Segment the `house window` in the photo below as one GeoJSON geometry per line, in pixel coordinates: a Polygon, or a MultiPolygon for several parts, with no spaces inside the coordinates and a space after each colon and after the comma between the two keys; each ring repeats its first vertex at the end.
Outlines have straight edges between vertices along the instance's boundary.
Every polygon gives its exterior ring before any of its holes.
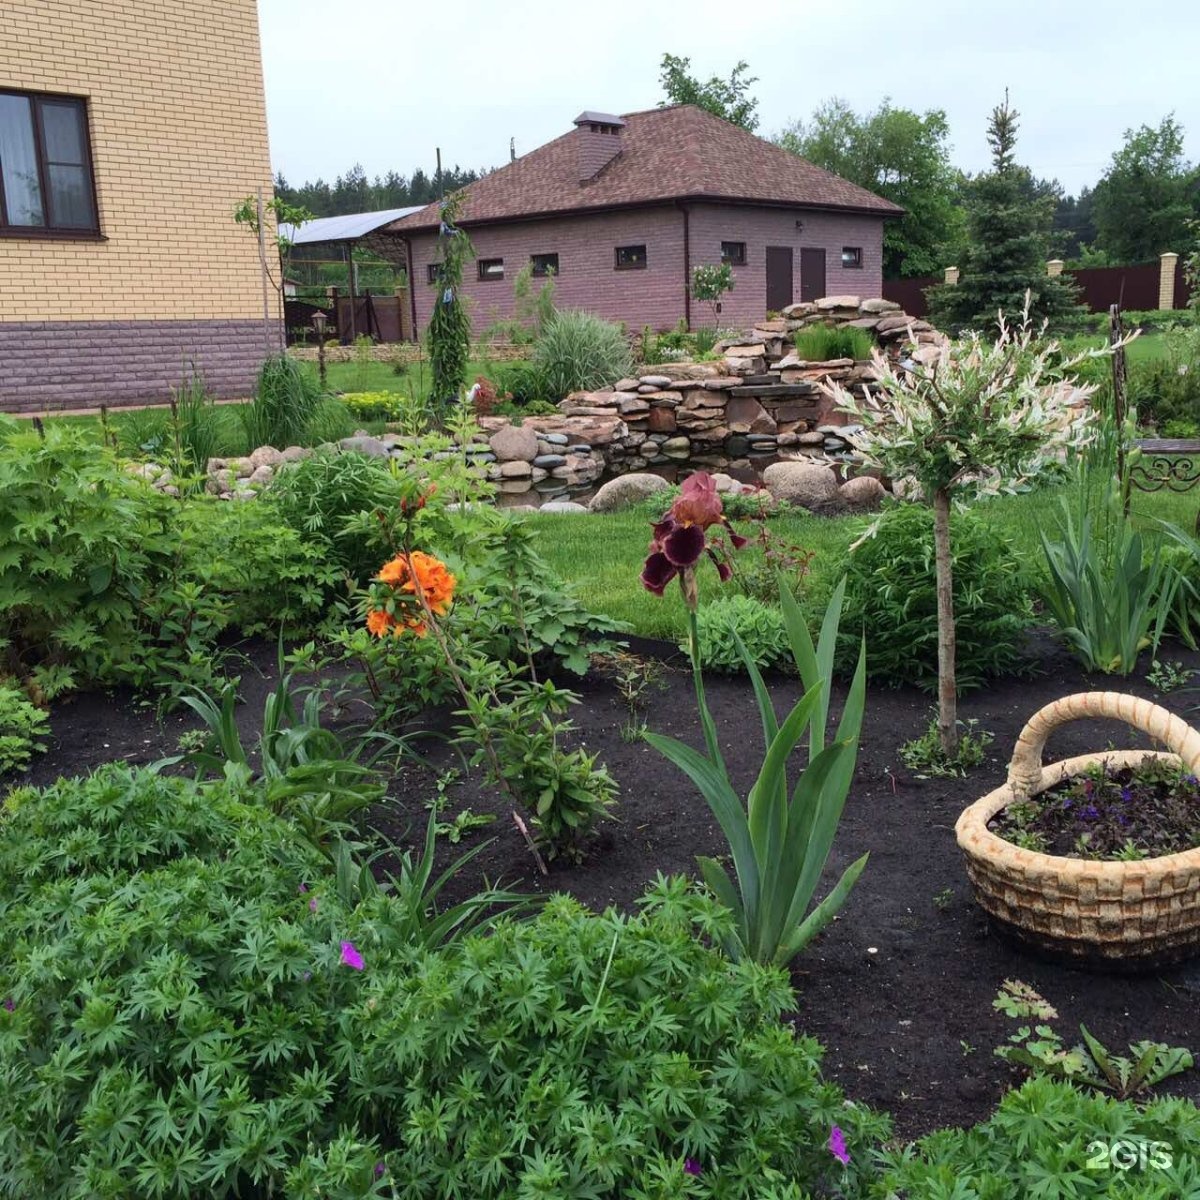
{"type": "Polygon", "coordinates": [[[746,242],[722,241],[721,246],[721,260],[723,264],[734,266],[746,265],[746,242]]]}
{"type": "Polygon", "coordinates": [[[493,280],[502,280],[504,276],[504,261],[500,258],[478,260],[478,277],[480,281],[493,280]]]}
{"type": "Polygon", "coordinates": [[[427,280],[428,284],[435,284],[441,281],[443,273],[443,266],[441,262],[432,262],[427,265],[427,280]]]}
{"type": "Polygon", "coordinates": [[[35,93],[0,91],[0,234],[99,233],[85,103],[80,99],[35,93]]]}
{"type": "Polygon", "coordinates": [[[842,253],[841,264],[844,269],[861,269],[863,264],[862,261],[862,247],[842,247],[842,253]]]}
{"type": "Polygon", "coordinates": [[[557,276],[559,272],[559,257],[557,253],[535,254],[531,256],[532,272],[535,277],[557,276]]]}
{"type": "Polygon", "coordinates": [[[645,269],[647,265],[647,257],[646,246],[642,244],[619,247],[615,247],[615,269],[619,270],[634,269],[645,269]]]}

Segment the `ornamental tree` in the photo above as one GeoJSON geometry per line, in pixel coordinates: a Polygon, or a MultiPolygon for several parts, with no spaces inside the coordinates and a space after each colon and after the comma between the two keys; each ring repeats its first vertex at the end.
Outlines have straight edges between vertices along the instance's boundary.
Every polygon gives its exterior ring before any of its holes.
{"type": "Polygon", "coordinates": [[[465,195],[460,191],[447,198],[442,205],[438,244],[439,258],[432,282],[437,291],[427,332],[427,343],[432,374],[431,405],[435,417],[440,423],[452,404],[457,400],[465,382],[470,350],[471,322],[461,295],[464,263],[475,256],[469,237],[457,226],[465,195]]]}
{"type": "Polygon", "coordinates": [[[876,381],[862,398],[836,384],[820,385],[862,430],[847,436],[868,465],[895,479],[908,478],[918,481],[934,518],[938,631],[938,724],[942,751],[951,758],[957,751],[955,639],[950,533],[950,506],[955,495],[1008,492],[1035,475],[1044,463],[1090,440],[1093,412],[1087,402],[1096,385],[1079,383],[1070,372],[1086,358],[1106,356],[1108,349],[1090,350],[1063,361],[1057,341],[1044,339],[1045,324],[1036,332],[1029,317],[1030,296],[1027,292],[1019,326],[1012,327],[1000,312],[998,337],[993,343],[977,333],[916,349],[913,359],[895,365],[877,348],[872,359],[876,381]]]}
{"type": "Polygon", "coordinates": [[[712,310],[714,327],[719,327],[722,298],[734,289],[735,284],[731,265],[727,263],[698,265],[692,270],[691,293],[694,299],[707,303],[712,310]]]}

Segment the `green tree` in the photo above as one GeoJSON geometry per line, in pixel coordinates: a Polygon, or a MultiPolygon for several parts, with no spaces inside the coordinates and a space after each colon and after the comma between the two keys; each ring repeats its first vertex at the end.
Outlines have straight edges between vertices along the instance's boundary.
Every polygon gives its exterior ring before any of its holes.
{"type": "Polygon", "coordinates": [[[456,401],[465,382],[470,346],[471,323],[461,295],[464,263],[475,256],[469,237],[456,225],[462,206],[464,193],[458,192],[448,197],[442,205],[439,239],[439,263],[432,286],[436,289],[432,314],[426,335],[432,376],[431,403],[435,419],[441,421],[450,406],[456,401]]]}
{"type": "Polygon", "coordinates": [[[884,276],[890,278],[934,274],[952,261],[952,249],[962,240],[963,218],[957,195],[958,174],[950,163],[949,128],[944,111],[931,109],[922,114],[893,106],[886,97],[877,110],[859,115],[844,100],[834,97],[817,108],[808,122],[796,121],[776,139],[779,145],[905,208],[904,217],[884,224],[884,276]]]}
{"type": "Polygon", "coordinates": [[[1113,154],[1110,166],[1095,189],[1094,205],[1098,245],[1114,263],[1134,263],[1150,261],[1167,251],[1178,251],[1187,243],[1187,222],[1200,214],[1200,171],[1183,157],[1183,127],[1169,114],[1156,128],[1146,125],[1124,131],[1124,145],[1113,154]]]}
{"type": "Polygon", "coordinates": [[[966,200],[967,242],[961,259],[959,284],[929,288],[930,320],[944,328],[959,328],[979,322],[994,324],[1000,311],[1010,314],[1022,311],[1029,293],[1029,312],[1036,321],[1066,314],[1076,307],[1074,282],[1068,277],[1048,277],[1045,264],[1050,255],[1050,232],[1059,191],[1055,183],[1037,180],[1015,159],[1018,112],[1010,107],[1006,92],[1004,103],[994,108],[987,128],[994,168],[969,182],[966,200]]]}
{"type": "Polygon", "coordinates": [[[749,67],[745,61],[738,61],[727,80],[715,75],[705,82],[690,74],[691,58],[674,56],[668,53],[663,55],[660,78],[667,99],[660,102],[659,107],[675,104],[688,104],[695,105],[749,131],[754,131],[758,127],[757,100],[748,95],[749,87],[757,81],[757,77],[746,77],[749,67]]]}

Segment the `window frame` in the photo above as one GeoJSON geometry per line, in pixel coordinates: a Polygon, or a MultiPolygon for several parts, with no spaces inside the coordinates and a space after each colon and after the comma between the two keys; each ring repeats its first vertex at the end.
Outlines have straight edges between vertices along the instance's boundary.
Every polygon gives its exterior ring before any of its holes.
{"type": "Polygon", "coordinates": [[[439,259],[431,262],[427,263],[427,286],[433,286],[442,282],[443,264],[439,259]]]}
{"type": "Polygon", "coordinates": [[[743,241],[721,241],[721,261],[723,265],[736,266],[747,266],[747,243],[743,241]],[[740,249],[737,254],[727,254],[727,247],[739,247],[740,249]]]}
{"type": "Polygon", "coordinates": [[[633,270],[644,270],[648,268],[648,244],[632,244],[614,247],[614,270],[620,271],[633,270]],[[621,263],[621,257],[622,251],[637,251],[641,250],[641,261],[621,263]]]}
{"type": "Polygon", "coordinates": [[[43,133],[42,102],[72,104],[80,114],[81,128],[82,163],[78,164],[86,173],[93,223],[87,226],[62,226],[46,224],[41,226],[9,224],[2,178],[0,178],[0,238],[29,238],[51,240],[106,240],[101,229],[94,163],[89,101],[87,97],[63,93],[22,89],[0,86],[0,94],[21,97],[29,101],[34,150],[37,161],[39,190],[45,217],[50,218],[54,205],[53,195],[48,185],[49,163],[43,133]]]}
{"type": "Polygon", "coordinates": [[[544,278],[549,277],[558,278],[560,274],[560,257],[557,251],[546,253],[531,253],[530,258],[533,278],[544,278]],[[554,259],[552,268],[548,263],[543,263],[539,269],[538,259],[543,260],[554,259]]]}
{"type": "Polygon", "coordinates": [[[863,269],[863,250],[861,246],[843,246],[841,252],[841,267],[846,270],[863,269]],[[852,261],[847,262],[847,254],[852,254],[852,261]]]}
{"type": "Polygon", "coordinates": [[[477,258],[477,277],[480,282],[502,281],[505,277],[503,257],[477,258]],[[487,272],[484,268],[495,265],[499,267],[498,272],[487,272]]]}

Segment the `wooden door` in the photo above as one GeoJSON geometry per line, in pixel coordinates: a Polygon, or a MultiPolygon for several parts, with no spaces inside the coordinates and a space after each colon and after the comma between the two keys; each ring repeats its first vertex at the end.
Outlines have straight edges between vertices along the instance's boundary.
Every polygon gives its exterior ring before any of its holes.
{"type": "Polygon", "coordinates": [[[826,297],[826,252],[824,248],[800,248],[801,262],[800,298],[802,302],[812,302],[826,297]]]}
{"type": "Polygon", "coordinates": [[[793,302],[793,251],[791,247],[767,246],[765,252],[766,282],[766,311],[780,312],[793,302]]]}

